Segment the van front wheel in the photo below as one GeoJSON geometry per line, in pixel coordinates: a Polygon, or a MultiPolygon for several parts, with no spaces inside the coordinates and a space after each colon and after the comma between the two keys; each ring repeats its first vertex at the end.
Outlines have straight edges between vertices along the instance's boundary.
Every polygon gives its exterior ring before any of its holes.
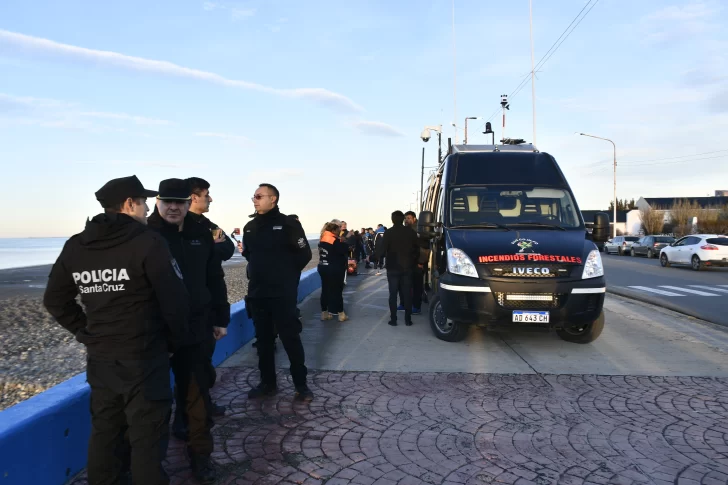
{"type": "Polygon", "coordinates": [[[560,338],[568,342],[584,344],[593,342],[599,337],[603,330],[605,321],[604,312],[602,311],[597,319],[591,323],[578,326],[566,327],[556,331],[560,338]]]}
{"type": "Polygon", "coordinates": [[[429,304],[429,317],[431,329],[437,338],[449,342],[455,342],[463,340],[467,336],[468,326],[460,322],[457,322],[447,318],[438,295],[434,295],[429,304]]]}

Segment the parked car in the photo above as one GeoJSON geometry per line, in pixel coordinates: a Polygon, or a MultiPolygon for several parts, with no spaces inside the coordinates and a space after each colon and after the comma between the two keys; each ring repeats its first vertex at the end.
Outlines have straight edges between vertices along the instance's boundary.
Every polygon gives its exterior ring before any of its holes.
{"type": "Polygon", "coordinates": [[[604,247],[604,251],[608,254],[617,254],[621,256],[627,254],[631,251],[631,247],[633,243],[639,240],[639,237],[635,236],[615,236],[612,240],[607,242],[604,247]]]}
{"type": "Polygon", "coordinates": [[[632,244],[630,251],[632,256],[645,256],[649,258],[657,257],[660,253],[661,249],[675,242],[675,238],[670,236],[659,236],[651,235],[649,236],[645,236],[641,238],[636,242],[632,244]]]}
{"type": "Polygon", "coordinates": [[[728,236],[711,234],[712,235],[699,234],[684,237],[663,248],[660,253],[660,262],[663,267],[668,267],[673,264],[690,265],[694,271],[698,271],[706,267],[710,267],[717,266],[724,267],[728,266],[728,236]]]}

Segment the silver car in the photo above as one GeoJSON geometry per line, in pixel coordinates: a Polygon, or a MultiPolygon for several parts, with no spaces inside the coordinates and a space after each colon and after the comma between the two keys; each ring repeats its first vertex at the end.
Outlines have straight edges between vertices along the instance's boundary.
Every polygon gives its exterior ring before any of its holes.
{"type": "Polygon", "coordinates": [[[604,249],[605,253],[610,254],[617,254],[621,256],[631,253],[631,247],[633,243],[639,240],[639,237],[635,236],[617,236],[610,240],[604,245],[604,249]]]}

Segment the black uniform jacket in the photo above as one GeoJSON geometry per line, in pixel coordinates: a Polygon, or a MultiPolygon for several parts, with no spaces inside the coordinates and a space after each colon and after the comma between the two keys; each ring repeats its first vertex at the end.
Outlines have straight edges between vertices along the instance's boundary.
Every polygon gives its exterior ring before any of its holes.
{"type": "Polygon", "coordinates": [[[77,340],[85,344],[90,357],[108,359],[152,359],[180,347],[188,339],[189,297],[173,258],[164,239],[141,223],[123,214],[101,214],[86,222],[85,230],[69,239],[52,268],[43,301],[50,314],[66,329],[75,335],[77,340]],[[79,293],[83,307],[75,300],[79,293]]]}
{"type": "Polygon", "coordinates": [[[247,259],[249,280],[248,298],[296,298],[301,272],[312,258],[312,253],[301,224],[294,219],[286,216],[276,207],[267,213],[258,215],[246,224],[243,231],[243,256],[247,259]]]}
{"type": "Polygon", "coordinates": [[[220,327],[227,327],[230,317],[223,275],[214,251],[214,243],[211,232],[194,221],[189,214],[185,218],[182,232],[176,225],[165,222],[156,208],[148,220],[149,227],[159,232],[165,239],[180,268],[189,295],[191,310],[190,330],[193,335],[190,344],[203,342],[211,336],[212,332],[210,324],[220,327]],[[211,314],[217,319],[210,323],[211,314]]]}
{"type": "MultiPolygon", "coordinates": [[[[213,247],[217,266],[222,278],[223,291],[226,296],[225,305],[221,304],[211,309],[210,316],[210,321],[213,326],[221,326],[215,323],[226,318],[229,322],[230,316],[230,305],[227,299],[228,289],[224,277],[224,271],[222,268],[222,262],[230,259],[233,255],[236,249],[236,243],[234,243],[232,238],[226,235],[226,240],[220,243],[215,243],[213,247]],[[222,312],[222,316],[216,313],[222,312]]],[[[210,232],[215,229],[220,228],[205,216],[189,212],[189,218],[201,227],[210,232]]]]}
{"type": "Polygon", "coordinates": [[[394,225],[386,231],[385,230],[381,243],[376,248],[376,254],[378,258],[385,256],[385,262],[388,273],[397,274],[406,272],[412,270],[418,262],[420,253],[417,233],[410,228],[403,225],[394,225]]]}
{"type": "MultiPolygon", "coordinates": [[[[226,240],[223,242],[215,244],[215,253],[221,262],[229,260],[233,255],[236,249],[236,245],[231,237],[226,235],[223,230],[223,232],[226,236],[226,240]]],[[[220,228],[218,226],[204,215],[188,212],[191,219],[209,231],[220,228]]]]}

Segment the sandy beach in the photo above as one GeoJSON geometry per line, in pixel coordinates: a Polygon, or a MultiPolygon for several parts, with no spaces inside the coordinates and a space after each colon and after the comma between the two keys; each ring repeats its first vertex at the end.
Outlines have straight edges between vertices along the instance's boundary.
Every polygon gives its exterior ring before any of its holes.
{"type": "MultiPolygon", "coordinates": [[[[0,270],[0,410],[7,408],[86,370],[86,349],[68,332],[55,322],[42,305],[42,298],[51,265],[0,270]]],[[[242,300],[247,293],[246,263],[237,252],[233,259],[224,265],[229,301],[233,303],[242,300]]],[[[313,245],[313,257],[305,269],[315,268],[318,262],[318,252],[313,245]]]]}

